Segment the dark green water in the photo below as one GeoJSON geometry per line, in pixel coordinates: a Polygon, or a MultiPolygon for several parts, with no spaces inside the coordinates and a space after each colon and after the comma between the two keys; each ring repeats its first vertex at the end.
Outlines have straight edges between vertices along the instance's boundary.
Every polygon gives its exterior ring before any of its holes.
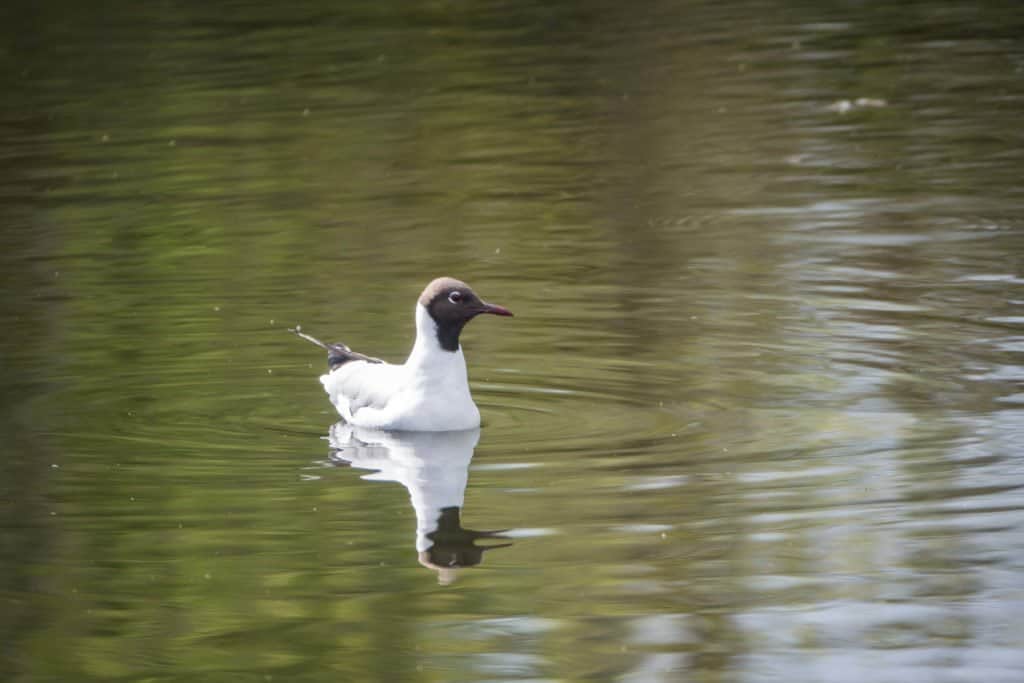
{"type": "Polygon", "coordinates": [[[1024,10],[1011,3],[568,2],[305,3],[14,3],[0,7],[0,387],[0,679],[7,681],[654,681],[1019,682],[1024,674],[1024,10]],[[441,273],[463,278],[518,317],[475,321],[462,337],[485,427],[471,439],[398,439],[331,452],[327,434],[337,418],[318,384],[322,355],[284,331],[292,325],[399,362],[412,344],[412,306],[423,284],[441,273]]]}

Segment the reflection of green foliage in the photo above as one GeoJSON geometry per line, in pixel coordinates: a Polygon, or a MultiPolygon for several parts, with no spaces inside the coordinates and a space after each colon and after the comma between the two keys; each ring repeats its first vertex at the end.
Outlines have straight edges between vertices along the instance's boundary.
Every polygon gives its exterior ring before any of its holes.
{"type": "MultiPolygon", "coordinates": [[[[236,680],[243,671],[292,679],[299,673],[335,680],[430,680],[414,674],[417,613],[432,583],[414,561],[411,514],[401,492],[358,483],[346,472],[331,472],[320,484],[297,477],[321,452],[308,452],[310,438],[281,438],[278,428],[309,430],[309,416],[325,412],[312,371],[289,371],[280,358],[310,353],[278,332],[299,319],[378,343],[396,355],[408,345],[409,320],[374,316],[383,307],[404,310],[427,275],[451,268],[470,278],[469,260],[511,247],[550,210],[537,200],[538,213],[481,233],[529,174],[508,175],[535,127],[534,152],[563,143],[546,130],[552,115],[518,116],[533,93],[495,91],[487,45],[456,20],[438,36],[396,15],[337,17],[355,24],[324,32],[291,8],[289,25],[277,11],[225,20],[211,7],[175,8],[172,14],[136,5],[119,15],[40,16],[35,28],[69,53],[36,57],[41,80],[21,94],[25,106],[54,110],[38,164],[52,177],[38,222],[61,235],[50,248],[62,295],[53,308],[60,342],[48,349],[53,387],[34,398],[33,428],[48,434],[58,468],[46,478],[51,503],[30,512],[46,521],[48,554],[23,570],[53,599],[37,599],[35,625],[11,635],[17,668],[34,680],[134,679],[159,670],[212,680],[236,680]],[[411,288],[401,299],[373,275],[393,272],[411,288]],[[449,39],[462,44],[447,53],[436,48],[449,39]]],[[[458,601],[479,610],[482,596],[458,601]]]]}
{"type": "MultiPolygon", "coordinates": [[[[710,4],[651,3],[647,11],[581,3],[498,4],[296,3],[116,3],[99,8],[67,2],[0,8],[0,76],[6,87],[0,130],[16,163],[0,165],[5,324],[0,475],[0,678],[7,680],[477,680],[488,655],[506,655],[527,674],[567,680],[611,680],[642,658],[637,649],[693,652],[707,681],[727,677],[731,658],[750,651],[733,618],[745,608],[833,598],[874,598],[875,585],[837,589],[812,582],[822,563],[815,544],[830,520],[791,517],[784,540],[753,542],[765,492],[789,508],[853,504],[862,492],[833,461],[889,448],[894,468],[947,483],[899,445],[926,436],[953,443],[960,428],[930,425],[936,397],[969,400],[945,383],[946,356],[914,333],[894,344],[866,337],[864,354],[896,359],[871,375],[871,405],[843,343],[869,321],[808,315],[842,308],[841,295],[807,286],[808,270],[839,257],[834,244],[815,244],[788,206],[928,192],[928,164],[906,169],[920,123],[898,107],[875,113],[876,129],[820,121],[816,102],[860,87],[885,98],[900,94],[904,40],[894,25],[914,25],[931,3],[882,10],[883,26],[810,39],[814,50],[845,49],[849,59],[835,69],[790,47],[792,27],[821,21],[787,5],[749,32],[710,4]],[[401,489],[312,465],[324,456],[318,436],[334,418],[314,381],[322,359],[281,331],[292,323],[398,359],[409,344],[411,301],[427,279],[442,272],[484,282],[482,295],[533,306],[514,328],[475,323],[466,342],[498,351],[471,358],[479,396],[527,415],[514,434],[484,433],[477,461],[544,464],[534,469],[474,472],[464,513],[472,527],[556,528],[558,539],[524,539],[440,591],[414,558],[412,513],[401,489]],[[631,642],[629,630],[653,613],[684,633],[661,645],[631,642]],[[770,570],[811,585],[761,594],[748,580],[770,570]],[[781,160],[805,152],[823,158],[820,168],[792,170],[781,160]],[[649,475],[676,482],[663,490],[629,489],[649,475]],[[793,490],[758,485],[769,464],[793,490]]],[[[1002,150],[1017,115],[993,106],[960,123],[947,150],[956,161],[1002,150]]],[[[855,252],[874,267],[941,282],[945,253],[926,245],[917,259],[893,250],[855,252]]],[[[846,571],[871,575],[878,538],[866,533],[835,559],[846,571]]],[[[963,194],[977,198],[1017,183],[980,168],[962,170],[963,194]]],[[[948,569],[959,541],[952,533],[907,562],[948,569]]],[[[930,218],[873,215],[910,232],[928,230],[930,218]]],[[[870,322],[902,326],[899,309],[876,312],[870,322]]],[[[969,598],[970,584],[954,575],[942,589],[969,598]]],[[[991,65],[987,58],[955,76],[961,85],[991,65]]],[[[865,287],[865,298],[891,296],[884,283],[865,287]]],[[[991,248],[1006,264],[1015,273],[1014,249],[991,248]]],[[[848,21],[845,4],[820,11],[848,21]]]]}

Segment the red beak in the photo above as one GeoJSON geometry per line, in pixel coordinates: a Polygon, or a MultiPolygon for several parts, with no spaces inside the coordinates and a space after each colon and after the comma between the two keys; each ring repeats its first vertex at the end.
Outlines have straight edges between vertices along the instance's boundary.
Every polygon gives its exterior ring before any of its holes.
{"type": "Polygon", "coordinates": [[[483,301],[483,306],[480,312],[502,316],[513,316],[513,313],[507,309],[501,306],[484,302],[483,301]]]}

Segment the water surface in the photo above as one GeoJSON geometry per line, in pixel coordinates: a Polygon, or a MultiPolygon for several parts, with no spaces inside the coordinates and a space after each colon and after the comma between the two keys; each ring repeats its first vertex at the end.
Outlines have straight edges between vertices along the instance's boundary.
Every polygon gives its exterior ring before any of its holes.
{"type": "Polygon", "coordinates": [[[1024,14],[999,4],[925,2],[883,7],[830,3],[506,3],[271,3],[8,3],[0,12],[0,217],[3,337],[0,341],[0,678],[12,681],[944,681],[1019,681],[1024,675],[1024,189],[1024,14]],[[460,276],[517,317],[474,321],[462,337],[484,428],[448,439],[348,434],[320,391],[321,354],[285,331],[291,325],[397,362],[412,344],[412,306],[422,286],[437,274],[460,276]]]}

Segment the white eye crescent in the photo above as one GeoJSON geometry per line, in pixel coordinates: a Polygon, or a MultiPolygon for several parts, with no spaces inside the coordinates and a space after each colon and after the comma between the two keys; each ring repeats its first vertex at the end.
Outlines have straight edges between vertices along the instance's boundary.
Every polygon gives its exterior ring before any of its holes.
{"type": "Polygon", "coordinates": [[[451,303],[456,304],[460,303],[462,299],[462,293],[457,290],[449,293],[448,299],[451,303]]]}

